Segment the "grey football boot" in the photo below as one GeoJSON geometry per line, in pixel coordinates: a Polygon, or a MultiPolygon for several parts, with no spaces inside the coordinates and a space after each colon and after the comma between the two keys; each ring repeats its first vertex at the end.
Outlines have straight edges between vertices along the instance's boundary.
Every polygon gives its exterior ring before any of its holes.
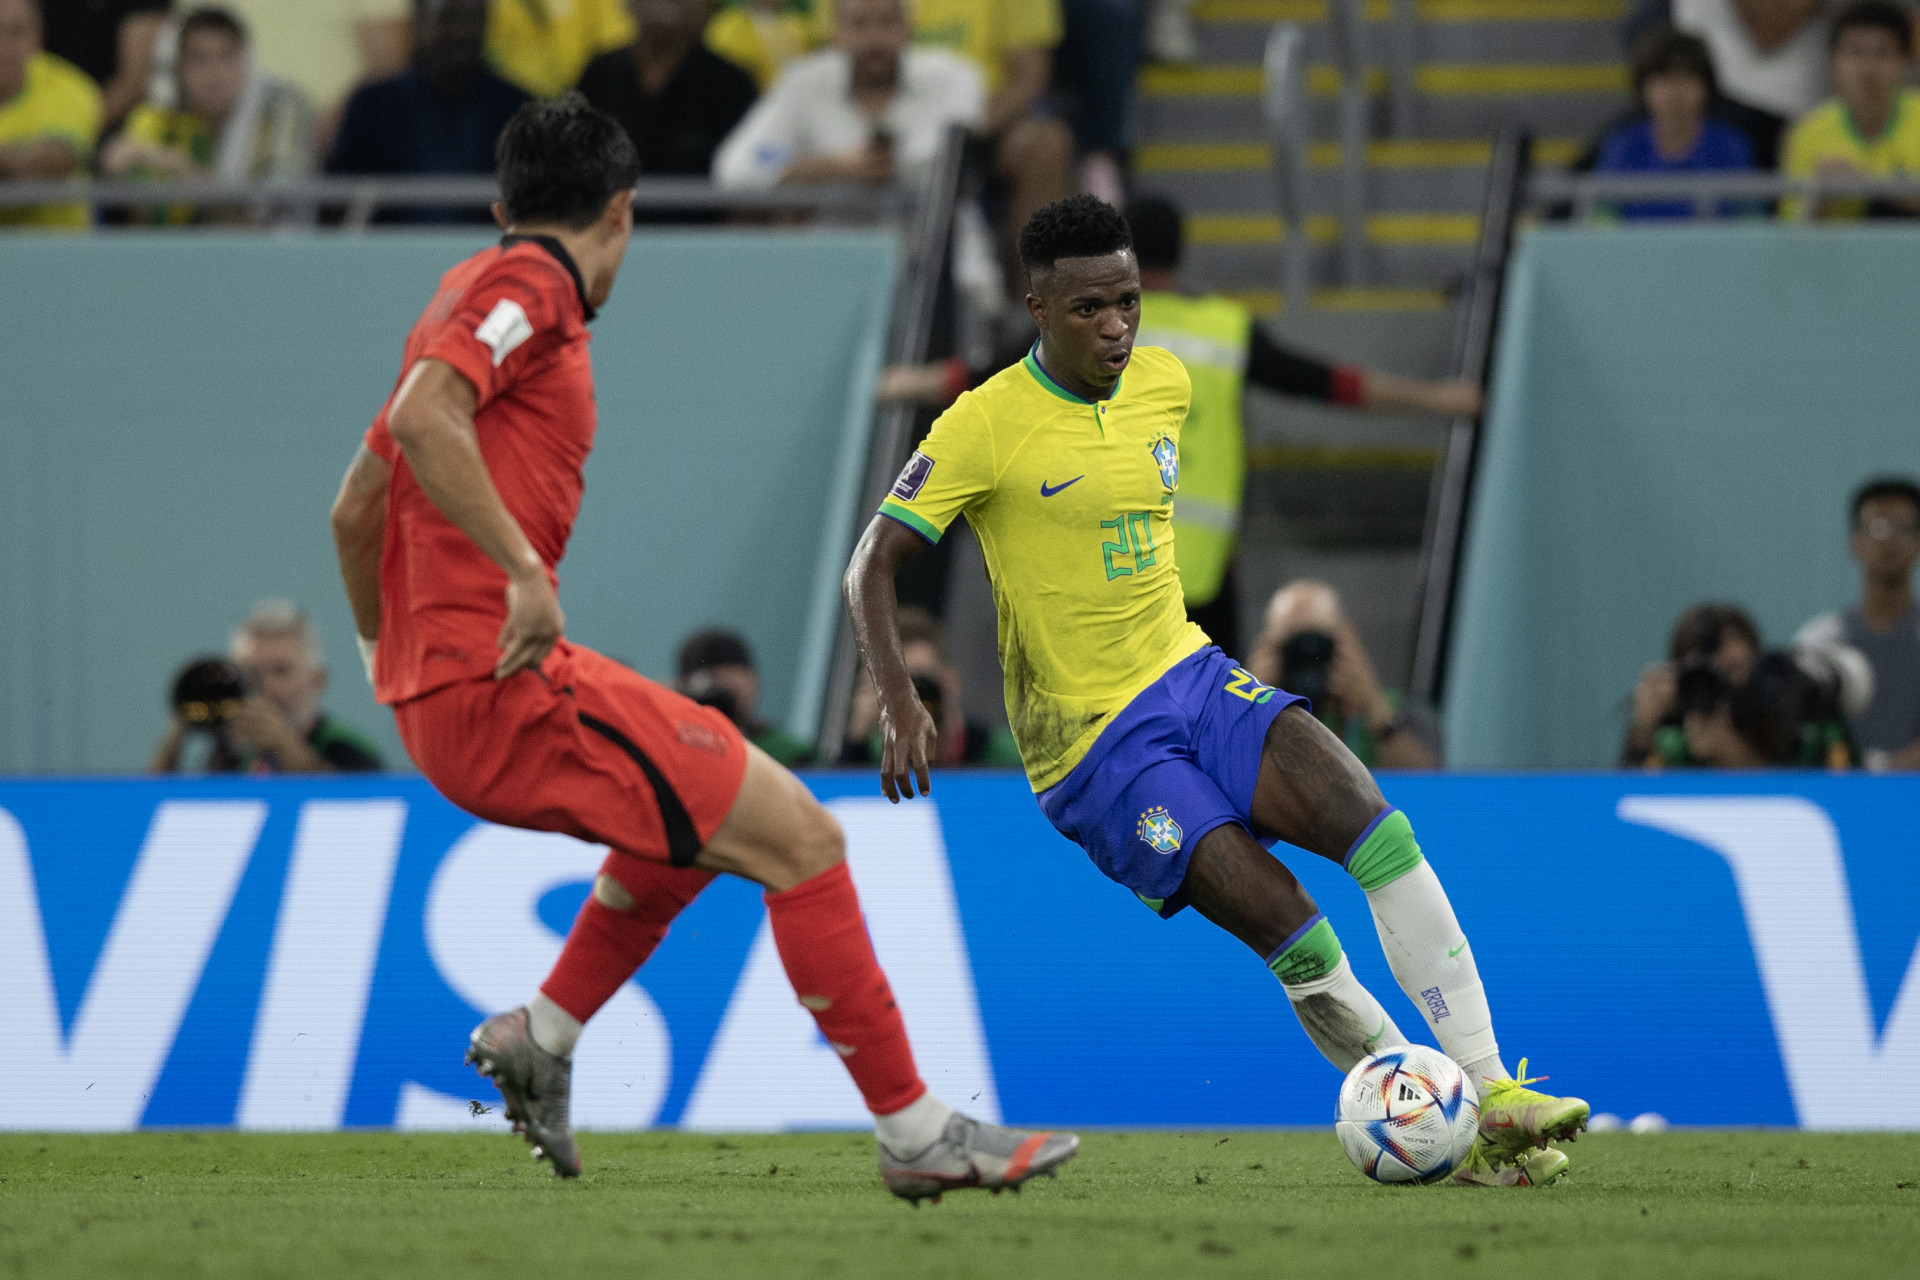
{"type": "Polygon", "coordinates": [[[980,1122],[956,1112],[950,1117],[940,1137],[920,1153],[898,1154],[882,1143],[878,1149],[881,1180],[892,1194],[915,1203],[925,1197],[938,1201],[944,1192],[967,1188],[1016,1189],[1028,1179],[1043,1174],[1053,1176],[1056,1168],[1077,1153],[1080,1139],[1074,1134],[1034,1133],[980,1122]]]}
{"type": "Polygon", "coordinates": [[[556,1177],[570,1178],[581,1173],[581,1160],[569,1123],[571,1062],[543,1050],[531,1037],[528,1011],[524,1006],[488,1018],[473,1030],[465,1060],[493,1082],[506,1103],[506,1116],[531,1145],[534,1159],[547,1158],[556,1177]]]}

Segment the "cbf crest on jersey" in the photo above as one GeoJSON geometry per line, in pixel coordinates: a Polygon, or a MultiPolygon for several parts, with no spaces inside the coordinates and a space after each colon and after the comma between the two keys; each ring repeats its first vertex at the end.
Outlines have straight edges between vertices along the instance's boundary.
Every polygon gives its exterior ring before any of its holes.
{"type": "Polygon", "coordinates": [[[1152,455],[1158,466],[1163,483],[1169,492],[1175,491],[1178,485],[1179,469],[1177,446],[1169,436],[1161,435],[1155,439],[1151,447],[1152,455]]]}
{"type": "Polygon", "coordinates": [[[1137,829],[1139,838],[1160,854],[1170,855],[1179,851],[1183,834],[1182,829],[1164,806],[1154,806],[1141,815],[1137,829]]]}

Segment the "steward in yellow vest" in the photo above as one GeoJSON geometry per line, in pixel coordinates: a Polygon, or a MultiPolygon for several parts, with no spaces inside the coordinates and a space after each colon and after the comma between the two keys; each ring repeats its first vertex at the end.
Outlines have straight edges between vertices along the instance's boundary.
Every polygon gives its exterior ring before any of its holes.
{"type": "Polygon", "coordinates": [[[1192,401],[1180,441],[1180,490],[1173,514],[1178,569],[1190,618],[1231,653],[1241,645],[1233,569],[1247,465],[1241,398],[1247,383],[1284,395],[1368,409],[1421,409],[1451,415],[1477,415],[1481,406],[1480,388],[1465,382],[1412,380],[1348,365],[1330,363],[1278,346],[1256,325],[1245,305],[1222,295],[1191,296],[1178,291],[1177,275],[1183,247],[1182,214],[1169,200],[1146,196],[1128,207],[1143,288],[1138,345],[1164,347],[1182,360],[1192,381],[1192,401]]]}

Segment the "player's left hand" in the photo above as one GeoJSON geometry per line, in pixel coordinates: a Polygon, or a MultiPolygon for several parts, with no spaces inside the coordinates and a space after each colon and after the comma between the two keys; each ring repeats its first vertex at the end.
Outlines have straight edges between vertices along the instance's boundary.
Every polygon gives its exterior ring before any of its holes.
{"type": "Polygon", "coordinates": [[[910,688],[906,699],[881,699],[879,722],[881,737],[881,782],[883,794],[892,803],[915,795],[926,796],[931,794],[929,762],[939,741],[939,730],[932,716],[910,688]]]}
{"type": "Polygon", "coordinates": [[[510,578],[506,593],[508,614],[497,640],[501,655],[495,671],[495,679],[504,679],[522,669],[538,668],[564,633],[565,618],[552,584],[543,572],[510,578]]]}

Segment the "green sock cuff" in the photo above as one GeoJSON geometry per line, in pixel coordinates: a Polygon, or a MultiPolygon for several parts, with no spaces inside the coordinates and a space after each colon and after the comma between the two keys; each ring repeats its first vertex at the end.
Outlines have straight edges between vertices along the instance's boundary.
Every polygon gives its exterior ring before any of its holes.
{"type": "Polygon", "coordinates": [[[1267,965],[1283,985],[1299,985],[1323,978],[1337,967],[1343,954],[1340,942],[1324,915],[1316,914],[1267,958],[1267,965]]]}
{"type": "Polygon", "coordinates": [[[1393,882],[1417,867],[1424,860],[1409,821],[1398,809],[1388,809],[1379,816],[1349,851],[1343,863],[1345,868],[1364,890],[1370,892],[1393,882]]]}

